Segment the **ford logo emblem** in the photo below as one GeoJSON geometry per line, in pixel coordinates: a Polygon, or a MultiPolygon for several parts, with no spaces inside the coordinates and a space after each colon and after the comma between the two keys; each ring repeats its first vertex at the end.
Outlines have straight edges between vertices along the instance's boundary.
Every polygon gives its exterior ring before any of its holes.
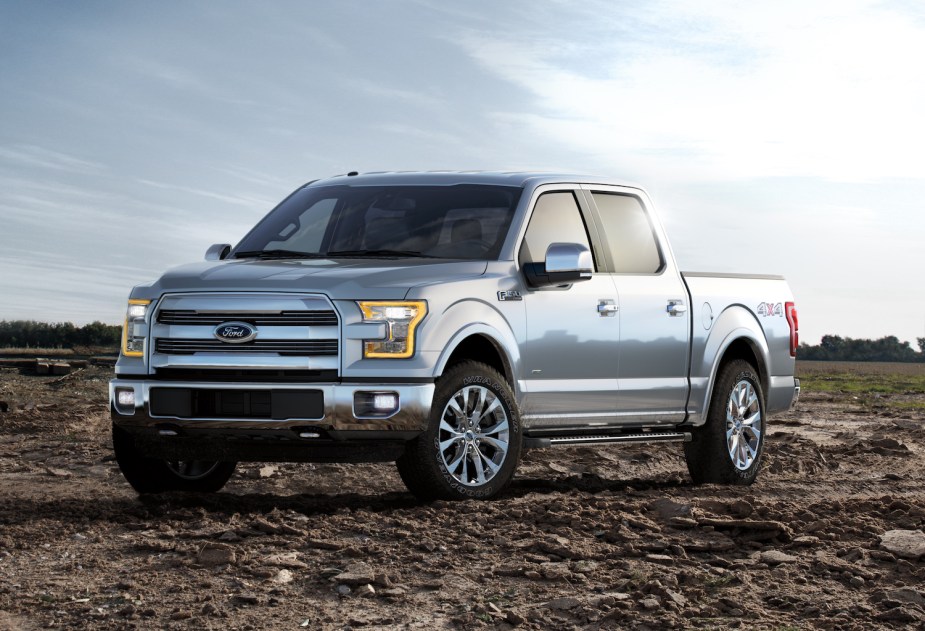
{"type": "Polygon", "coordinates": [[[213,331],[214,337],[222,342],[238,344],[247,342],[252,340],[256,337],[258,332],[255,326],[242,322],[227,322],[217,325],[213,331]]]}

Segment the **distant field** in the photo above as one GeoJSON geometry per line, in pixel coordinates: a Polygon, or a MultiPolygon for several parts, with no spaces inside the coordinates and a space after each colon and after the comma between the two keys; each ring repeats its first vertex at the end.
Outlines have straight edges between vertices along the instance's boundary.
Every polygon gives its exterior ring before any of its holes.
{"type": "Polygon", "coordinates": [[[925,408],[925,400],[921,399],[925,392],[925,364],[874,362],[822,362],[798,361],[796,371],[804,392],[816,392],[845,393],[855,395],[863,403],[894,408],[909,408],[920,409],[925,408]]]}
{"type": "Polygon", "coordinates": [[[19,348],[13,347],[11,348],[0,348],[0,356],[17,357],[58,357],[73,356],[75,351],[69,348],[65,349],[61,348],[19,348]]]}
{"type": "Polygon", "coordinates": [[[925,376],[925,363],[875,362],[840,362],[818,361],[807,361],[797,360],[797,376],[802,378],[818,375],[826,375],[844,373],[867,376],[890,375],[925,376]]]}
{"type": "Polygon", "coordinates": [[[111,355],[118,354],[119,350],[118,347],[100,346],[80,346],[73,348],[52,348],[30,347],[0,347],[0,357],[9,358],[74,358],[87,357],[95,355],[111,355]]]}

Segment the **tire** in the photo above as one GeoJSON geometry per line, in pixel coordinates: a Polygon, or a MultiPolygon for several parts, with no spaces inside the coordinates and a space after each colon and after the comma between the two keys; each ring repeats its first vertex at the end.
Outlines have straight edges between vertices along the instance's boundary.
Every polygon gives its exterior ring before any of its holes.
{"type": "Polygon", "coordinates": [[[496,370],[482,363],[470,361],[456,365],[446,372],[437,382],[428,425],[424,433],[408,443],[405,452],[396,463],[403,482],[414,495],[426,501],[438,499],[455,500],[491,498],[507,487],[512,479],[519,460],[522,446],[521,422],[510,386],[496,370]]]}
{"type": "Polygon", "coordinates": [[[733,360],[720,367],[712,395],[706,423],[692,432],[692,441],[684,445],[687,467],[695,484],[716,483],[736,485],[749,485],[754,482],[761,467],[767,420],[764,397],[757,371],[750,363],[744,360],[733,360]]]}
{"type": "Polygon", "coordinates": [[[144,457],[137,448],[134,440],[128,432],[113,425],[113,444],[116,460],[124,477],[139,494],[158,493],[172,491],[201,492],[214,492],[220,490],[230,478],[236,468],[236,462],[218,461],[169,461],[144,457]]]}

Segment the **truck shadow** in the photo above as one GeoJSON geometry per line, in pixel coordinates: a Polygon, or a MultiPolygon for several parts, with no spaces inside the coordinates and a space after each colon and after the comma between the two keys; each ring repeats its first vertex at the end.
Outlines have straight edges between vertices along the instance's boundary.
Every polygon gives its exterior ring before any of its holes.
{"type": "MultiPolygon", "coordinates": [[[[360,511],[386,515],[390,513],[423,508],[476,511],[483,500],[460,502],[425,502],[406,492],[322,494],[304,493],[284,496],[265,493],[240,494],[221,492],[212,494],[188,493],[169,493],[120,498],[88,498],[18,499],[15,511],[9,511],[0,520],[3,526],[19,526],[33,523],[37,520],[67,521],[76,520],[83,523],[109,522],[113,526],[135,530],[155,527],[159,522],[182,519],[194,514],[202,517],[262,516],[275,511],[291,511],[308,516],[332,515],[346,511],[360,511]]],[[[690,481],[679,475],[648,479],[607,480],[594,475],[585,474],[553,479],[517,478],[507,490],[488,502],[495,507],[518,501],[531,494],[615,493],[631,496],[694,487],[690,481]]]]}
{"type": "Polygon", "coordinates": [[[637,492],[695,486],[688,477],[674,474],[644,478],[632,478],[615,480],[603,478],[595,474],[583,473],[560,478],[537,478],[519,477],[514,480],[508,490],[499,496],[498,502],[507,497],[521,497],[530,493],[559,493],[584,492],[593,494],[606,492],[631,494],[637,492]]]}

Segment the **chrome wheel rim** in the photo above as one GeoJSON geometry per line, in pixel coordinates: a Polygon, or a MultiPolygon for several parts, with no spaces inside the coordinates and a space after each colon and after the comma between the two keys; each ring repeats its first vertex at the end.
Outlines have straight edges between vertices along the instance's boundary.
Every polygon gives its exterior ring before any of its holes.
{"type": "Polygon", "coordinates": [[[502,467],[508,453],[510,437],[510,427],[507,413],[500,399],[494,392],[482,386],[467,386],[456,392],[448,401],[442,413],[438,433],[439,453],[446,470],[456,481],[465,486],[478,487],[491,481],[502,467]]]}
{"type": "Polygon", "coordinates": [[[759,398],[753,384],[747,380],[741,380],[732,388],[727,405],[726,428],[727,449],[732,462],[737,469],[744,471],[752,466],[757,458],[763,429],[762,411],[759,398]]]}
{"type": "Polygon", "coordinates": [[[167,461],[166,464],[168,468],[172,473],[181,478],[187,480],[198,480],[210,474],[218,467],[219,463],[214,461],[167,461]]]}

